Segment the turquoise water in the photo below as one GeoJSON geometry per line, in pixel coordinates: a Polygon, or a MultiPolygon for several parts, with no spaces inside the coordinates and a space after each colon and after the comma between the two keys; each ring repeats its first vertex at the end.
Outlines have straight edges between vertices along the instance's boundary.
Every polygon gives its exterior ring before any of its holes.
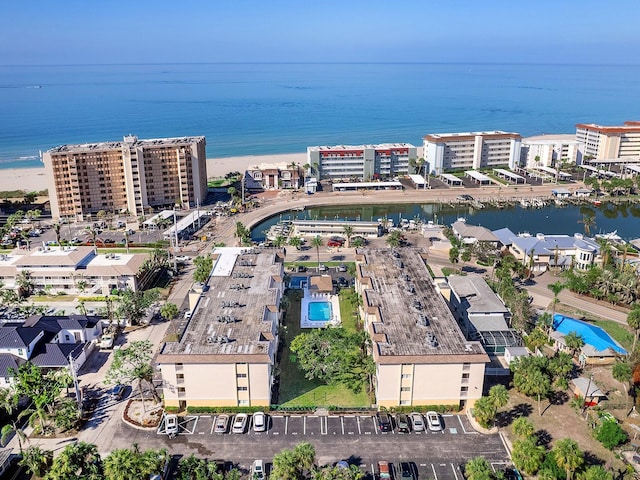
{"type": "Polygon", "coordinates": [[[326,322],[331,320],[331,302],[310,302],[308,305],[308,319],[311,321],[321,321],[326,322]]]}
{"type": "Polygon", "coordinates": [[[607,348],[611,348],[618,353],[626,355],[628,353],[616,342],[610,337],[608,333],[599,327],[573,318],[564,316],[559,314],[554,314],[554,329],[566,335],[571,332],[575,332],[584,339],[585,344],[591,345],[600,351],[606,350],[607,348]]]}
{"type": "Polygon", "coordinates": [[[118,140],[130,132],[144,138],[191,135],[206,135],[208,157],[300,152],[310,145],[410,142],[420,146],[422,137],[428,133],[492,129],[515,131],[525,135],[575,132],[576,122],[616,123],[636,119],[640,110],[640,66],[454,64],[161,64],[151,65],[0,66],[0,168],[39,166],[38,151],[68,143],[118,140]]]}

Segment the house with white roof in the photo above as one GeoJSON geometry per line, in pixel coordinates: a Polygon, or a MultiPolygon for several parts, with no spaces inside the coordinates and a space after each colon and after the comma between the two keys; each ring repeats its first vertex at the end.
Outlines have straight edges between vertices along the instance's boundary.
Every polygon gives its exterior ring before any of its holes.
{"type": "Polygon", "coordinates": [[[474,244],[478,242],[488,244],[497,248],[499,240],[493,232],[486,228],[481,226],[468,225],[464,219],[458,219],[451,227],[453,232],[456,236],[459,239],[465,244],[474,244]]]}

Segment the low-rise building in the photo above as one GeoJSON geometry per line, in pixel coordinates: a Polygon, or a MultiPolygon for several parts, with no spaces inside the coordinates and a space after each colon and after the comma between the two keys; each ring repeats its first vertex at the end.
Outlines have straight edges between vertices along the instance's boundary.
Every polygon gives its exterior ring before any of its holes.
{"type": "Polygon", "coordinates": [[[281,162],[273,164],[261,163],[263,164],[249,166],[244,174],[245,188],[250,191],[256,191],[286,189],[297,189],[302,186],[303,178],[301,166],[294,162],[290,163],[281,162]]]}
{"type": "Polygon", "coordinates": [[[576,124],[576,139],[581,145],[585,156],[591,159],[602,160],[615,159],[627,157],[640,157],[640,122],[636,121],[626,121],[623,125],[613,126],[605,126],[597,124],[576,124]]]}
{"type": "Polygon", "coordinates": [[[54,247],[44,246],[28,250],[16,249],[9,253],[0,255],[0,279],[6,288],[19,289],[20,275],[27,271],[34,291],[41,290],[96,293],[108,295],[113,289],[123,290],[127,288],[136,291],[145,287],[145,277],[141,273],[141,267],[149,255],[145,254],[131,254],[119,253],[97,254],[92,246],[70,246],[54,247]]]}
{"type": "Polygon", "coordinates": [[[307,155],[308,165],[318,174],[320,179],[359,179],[365,181],[369,181],[379,178],[384,178],[400,174],[407,174],[409,170],[409,159],[417,159],[417,148],[409,143],[384,143],[386,144],[350,146],[313,146],[307,148],[307,155]]]}
{"type": "Polygon", "coordinates": [[[542,272],[547,270],[550,266],[564,269],[572,266],[580,270],[586,270],[593,266],[601,263],[600,246],[596,241],[581,234],[577,233],[573,236],[565,235],[546,235],[539,232],[536,236],[520,235],[512,237],[509,251],[521,263],[535,272],[542,272]]]}
{"type": "Polygon", "coordinates": [[[195,287],[190,294],[190,318],[178,341],[165,343],[156,361],[162,375],[165,406],[183,409],[191,407],[244,406],[270,406],[278,341],[279,307],[284,290],[284,255],[282,249],[252,249],[225,247],[213,251],[213,269],[207,283],[195,287]]]}
{"type": "Polygon", "coordinates": [[[487,227],[468,225],[464,219],[460,219],[452,224],[452,230],[455,236],[464,244],[468,244],[483,243],[490,247],[496,248],[498,246],[499,240],[487,227]]]}
{"type": "Polygon", "coordinates": [[[476,170],[506,166],[514,170],[520,162],[521,138],[520,134],[501,131],[483,132],[446,133],[426,135],[423,139],[423,149],[428,171],[436,175],[440,175],[448,171],[476,170]]]}
{"type": "Polygon", "coordinates": [[[580,164],[582,160],[582,153],[580,147],[580,143],[576,138],[574,134],[556,134],[552,135],[544,135],[528,137],[522,139],[521,149],[520,166],[528,169],[540,167],[555,167],[557,163],[574,164],[580,164]]]}
{"type": "Polygon", "coordinates": [[[380,407],[432,405],[436,404],[470,406],[482,395],[485,365],[490,359],[480,343],[466,339],[442,296],[436,291],[426,265],[426,253],[418,248],[383,249],[364,249],[356,251],[356,288],[363,300],[360,313],[372,342],[372,353],[376,366],[374,385],[377,402],[380,407]]]}

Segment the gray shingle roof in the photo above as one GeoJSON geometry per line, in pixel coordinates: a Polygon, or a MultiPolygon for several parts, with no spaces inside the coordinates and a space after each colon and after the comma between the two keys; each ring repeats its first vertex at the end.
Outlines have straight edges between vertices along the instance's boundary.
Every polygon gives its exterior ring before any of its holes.
{"type": "Polygon", "coordinates": [[[9,377],[13,375],[9,371],[10,369],[17,370],[21,364],[25,363],[24,360],[11,354],[5,353],[0,353],[0,377],[9,377]]]}
{"type": "Polygon", "coordinates": [[[32,363],[41,367],[53,368],[56,367],[66,367],[69,363],[69,354],[72,354],[73,358],[77,358],[82,351],[82,347],[84,343],[63,344],[51,343],[47,343],[38,347],[31,359],[32,363]]]}
{"type": "Polygon", "coordinates": [[[7,325],[0,326],[0,348],[8,349],[13,348],[25,348],[40,334],[41,330],[28,327],[24,327],[20,324],[11,324],[7,325]]]}

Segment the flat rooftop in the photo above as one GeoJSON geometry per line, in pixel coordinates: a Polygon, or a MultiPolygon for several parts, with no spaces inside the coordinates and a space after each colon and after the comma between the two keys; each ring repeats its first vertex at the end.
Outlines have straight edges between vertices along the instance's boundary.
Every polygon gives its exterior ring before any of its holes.
{"type": "Polygon", "coordinates": [[[251,356],[260,355],[267,357],[276,347],[274,334],[277,324],[279,295],[276,287],[282,283],[283,266],[280,249],[271,248],[257,249],[233,248],[219,248],[213,251],[214,265],[212,275],[200,298],[182,337],[179,342],[167,342],[162,350],[161,355],[207,355],[209,363],[224,363],[232,360],[230,356],[242,356],[251,362],[251,356]]]}
{"type": "Polygon", "coordinates": [[[368,149],[384,150],[388,149],[399,148],[415,148],[415,146],[411,144],[407,143],[384,143],[382,144],[370,144],[353,146],[353,145],[320,146],[312,146],[308,147],[307,151],[348,151],[368,149]]]}
{"type": "Polygon", "coordinates": [[[508,138],[517,139],[521,138],[520,134],[512,132],[508,132],[496,130],[496,131],[459,132],[449,133],[435,133],[424,136],[423,139],[431,142],[440,142],[462,140],[468,140],[473,139],[478,136],[488,137],[487,140],[493,139],[504,139],[508,138]]]}
{"type": "Polygon", "coordinates": [[[49,153],[83,152],[120,149],[124,147],[139,146],[145,147],[158,146],[177,146],[195,143],[205,139],[205,136],[182,137],[155,139],[146,139],[140,140],[134,136],[126,136],[123,141],[114,141],[98,142],[82,144],[76,144],[62,145],[48,150],[49,153]]]}
{"type": "Polygon", "coordinates": [[[465,298],[469,302],[468,313],[502,313],[507,314],[509,311],[500,299],[491,289],[482,276],[475,274],[463,275],[450,275],[447,279],[449,284],[452,289],[461,299],[465,298]]]}
{"type": "Polygon", "coordinates": [[[358,262],[360,277],[369,277],[371,285],[365,292],[364,299],[365,309],[378,309],[382,322],[373,322],[371,336],[379,357],[378,361],[384,363],[384,356],[393,364],[403,360],[394,357],[422,357],[422,360],[406,359],[413,362],[422,361],[426,363],[447,363],[453,361],[466,361],[459,356],[468,356],[470,361],[488,361],[485,351],[479,343],[466,340],[444,299],[436,290],[425,263],[426,252],[421,249],[409,248],[382,248],[357,250],[364,256],[364,262],[358,262]],[[435,342],[428,340],[435,338],[435,342]]]}

